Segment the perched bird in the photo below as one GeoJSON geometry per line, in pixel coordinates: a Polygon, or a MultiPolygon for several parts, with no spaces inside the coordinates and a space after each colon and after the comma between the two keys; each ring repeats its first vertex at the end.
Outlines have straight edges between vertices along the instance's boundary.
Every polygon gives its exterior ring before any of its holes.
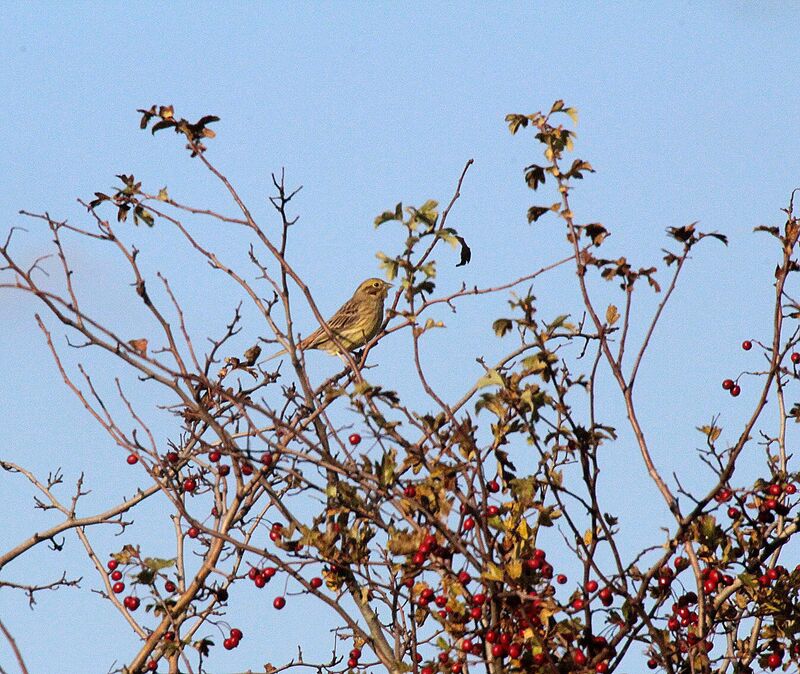
{"type": "MultiPolygon", "coordinates": [[[[353,351],[363,346],[375,336],[383,323],[384,315],[384,302],[391,284],[376,278],[370,278],[360,284],[353,295],[326,323],[342,347],[348,351],[353,351]]],[[[299,350],[318,349],[333,354],[339,353],[339,349],[321,326],[297,345],[299,350]]],[[[268,357],[268,360],[287,353],[286,348],[268,357]]]]}

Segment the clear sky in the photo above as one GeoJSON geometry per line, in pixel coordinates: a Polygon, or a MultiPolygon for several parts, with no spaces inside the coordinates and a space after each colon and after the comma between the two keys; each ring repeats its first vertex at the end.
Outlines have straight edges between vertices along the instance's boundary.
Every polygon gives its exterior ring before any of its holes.
{"type": "MultiPolygon", "coordinates": [[[[637,267],[659,263],[665,228],[700,220],[702,228],[729,234],[729,248],[711,244],[697,250],[643,373],[642,420],[653,435],[656,459],[673,471],[691,471],[698,427],[717,413],[733,424],[739,411],[718,385],[723,376],[746,367],[740,339],[766,336],[775,250],[765,236],[751,233],[758,224],[778,224],[791,189],[800,186],[800,72],[797,45],[800,11],[795,3],[700,2],[356,3],[3,3],[0,9],[0,100],[3,133],[0,157],[0,230],[25,223],[18,210],[43,211],[80,223],[85,216],[74,200],[113,185],[115,173],[133,173],[153,189],[166,185],[183,202],[224,208],[224,195],[184,153],[176,135],[140,132],[136,108],[172,103],[188,119],[214,113],[222,118],[208,156],[231,178],[264,221],[268,221],[269,174],[285,166],[289,183],[305,186],[296,204],[301,220],[290,254],[325,312],[334,310],[363,278],[379,273],[374,253],[397,245],[398,237],[372,227],[374,215],[398,202],[447,201],[466,159],[476,159],[452,219],[474,250],[469,267],[442,267],[442,289],[514,278],[566,254],[563,234],[554,222],[527,226],[524,213],[536,199],[522,182],[522,167],[541,156],[529,137],[510,137],[503,119],[508,112],[534,113],[560,98],[581,111],[576,153],[598,169],[579,186],[574,204],[579,220],[603,222],[613,233],[603,250],[608,257],[627,253],[637,267]]],[[[1,297],[0,455],[44,472],[62,465],[69,484],[84,469],[97,506],[132,492],[137,482],[109,442],[62,386],[31,316],[33,304],[4,292],[1,297]]],[[[0,616],[16,637],[33,673],[103,671],[132,654],[137,644],[119,616],[88,588],[100,586],[72,538],[63,554],[44,553],[4,571],[4,578],[50,580],[63,569],[83,579],[84,591],[63,590],[43,596],[32,613],[21,595],[0,588],[0,616]]],[[[440,390],[455,396],[480,374],[473,358],[481,352],[501,353],[489,325],[504,309],[502,298],[454,316],[449,335],[433,338],[429,365],[440,390]],[[435,347],[455,338],[462,340],[446,360],[435,347]]],[[[323,653],[330,638],[303,610],[287,608],[278,618],[242,589],[240,616],[267,625],[261,640],[244,640],[240,649],[210,662],[211,671],[223,672],[289,657],[304,634],[318,629],[323,653]]],[[[151,264],[182,276],[180,289],[197,325],[221,324],[222,287],[201,287],[192,265],[178,271],[169,242],[151,264]]],[[[0,534],[3,551],[50,519],[27,508],[31,496],[6,476],[0,476],[0,493],[15,513],[0,534]]],[[[622,444],[608,471],[629,479],[626,492],[638,505],[629,525],[642,527],[658,497],[622,444]]],[[[98,309],[118,324],[127,320],[118,288],[91,281],[115,277],[112,264],[79,250],[98,309]]],[[[574,277],[565,273],[534,288],[546,315],[574,305],[574,277]]],[[[383,371],[401,389],[411,386],[406,362],[388,360],[383,371]]],[[[29,222],[30,234],[20,238],[20,251],[34,256],[48,239],[29,222]]],[[[8,646],[0,639],[0,667],[15,672],[8,646]]],[[[209,230],[206,235],[224,247],[228,233],[209,230]]],[[[122,543],[107,534],[109,550],[122,543]]],[[[747,404],[747,388],[735,405],[747,404]]]]}

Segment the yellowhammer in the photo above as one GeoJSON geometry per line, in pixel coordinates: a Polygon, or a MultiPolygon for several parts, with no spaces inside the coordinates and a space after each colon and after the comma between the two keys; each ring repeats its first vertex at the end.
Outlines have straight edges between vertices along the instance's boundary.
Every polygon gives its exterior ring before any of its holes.
{"type": "MultiPolygon", "coordinates": [[[[383,323],[384,313],[384,302],[391,284],[376,278],[370,278],[360,284],[353,295],[326,323],[342,347],[349,351],[362,347],[375,336],[383,323]]],[[[321,326],[297,345],[299,350],[318,349],[333,354],[339,353],[339,348],[328,336],[321,326]]],[[[269,357],[268,360],[286,353],[286,348],[269,357]]]]}

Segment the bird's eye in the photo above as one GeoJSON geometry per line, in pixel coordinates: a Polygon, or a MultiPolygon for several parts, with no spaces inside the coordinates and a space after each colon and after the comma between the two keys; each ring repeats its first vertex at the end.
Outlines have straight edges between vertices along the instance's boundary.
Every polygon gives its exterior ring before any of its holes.
{"type": "Polygon", "coordinates": [[[379,281],[377,281],[373,283],[373,287],[378,288],[382,285],[381,284],[379,281]]]}

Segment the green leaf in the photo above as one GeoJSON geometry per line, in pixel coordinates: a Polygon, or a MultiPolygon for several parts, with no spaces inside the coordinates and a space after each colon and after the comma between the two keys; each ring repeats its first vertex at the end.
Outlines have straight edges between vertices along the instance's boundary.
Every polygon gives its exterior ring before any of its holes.
{"type": "Polygon", "coordinates": [[[529,165],[525,170],[525,181],[531,189],[536,190],[540,184],[544,184],[546,176],[544,167],[535,164],[533,165],[529,165]]]}
{"type": "Polygon", "coordinates": [[[492,325],[493,330],[498,337],[502,337],[506,334],[512,329],[513,325],[512,321],[509,319],[502,318],[494,321],[492,325]]]}
{"type": "Polygon", "coordinates": [[[390,281],[394,280],[397,276],[400,264],[396,258],[390,258],[382,252],[378,252],[376,256],[380,261],[380,267],[384,269],[388,280],[390,281]]]}
{"type": "Polygon", "coordinates": [[[524,115],[516,114],[509,114],[505,116],[505,121],[507,122],[510,131],[512,135],[516,134],[519,129],[527,127],[529,122],[528,118],[524,115]]]}
{"type": "Polygon", "coordinates": [[[151,129],[151,133],[154,134],[158,131],[167,128],[176,126],[178,124],[174,120],[170,119],[165,119],[167,120],[162,120],[153,125],[151,129]]]}
{"type": "Polygon", "coordinates": [[[468,264],[471,260],[471,250],[462,236],[455,236],[457,242],[461,245],[460,256],[460,262],[455,266],[459,267],[468,264]]]}
{"type": "Polygon", "coordinates": [[[398,203],[396,206],[394,211],[389,210],[385,211],[375,218],[374,225],[377,228],[386,222],[393,221],[402,221],[402,203],[398,203]]]}
{"type": "Polygon", "coordinates": [[[552,210],[548,207],[536,206],[531,206],[528,210],[527,215],[527,219],[529,224],[535,222],[542,216],[552,210]]]}
{"type": "Polygon", "coordinates": [[[169,568],[175,565],[175,559],[152,558],[148,557],[143,560],[143,564],[153,571],[159,571],[166,568],[169,568]]]}

